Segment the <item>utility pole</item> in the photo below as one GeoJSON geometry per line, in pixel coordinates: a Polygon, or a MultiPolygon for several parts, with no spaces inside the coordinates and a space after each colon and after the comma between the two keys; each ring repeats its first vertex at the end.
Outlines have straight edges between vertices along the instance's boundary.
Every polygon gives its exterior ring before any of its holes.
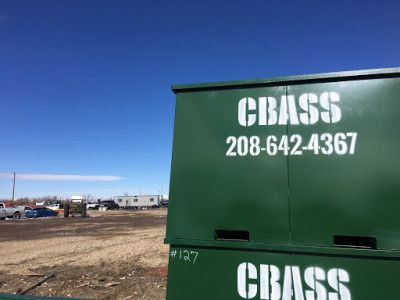
{"type": "Polygon", "coordinates": [[[13,188],[12,199],[12,203],[14,206],[14,199],[15,185],[15,175],[16,175],[14,171],[13,184],[13,188]]]}

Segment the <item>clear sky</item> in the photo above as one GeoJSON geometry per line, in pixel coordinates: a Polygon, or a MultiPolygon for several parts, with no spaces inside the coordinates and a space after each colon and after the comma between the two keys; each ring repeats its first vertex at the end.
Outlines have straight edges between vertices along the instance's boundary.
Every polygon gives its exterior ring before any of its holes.
{"type": "Polygon", "coordinates": [[[68,196],[87,194],[97,197],[106,197],[128,193],[129,195],[168,193],[175,103],[175,96],[171,90],[171,84],[197,83],[392,67],[400,67],[400,2],[396,0],[330,1],[215,0],[189,1],[70,1],[0,0],[0,198],[10,198],[12,194],[11,173],[17,172],[15,197],[68,196]]]}

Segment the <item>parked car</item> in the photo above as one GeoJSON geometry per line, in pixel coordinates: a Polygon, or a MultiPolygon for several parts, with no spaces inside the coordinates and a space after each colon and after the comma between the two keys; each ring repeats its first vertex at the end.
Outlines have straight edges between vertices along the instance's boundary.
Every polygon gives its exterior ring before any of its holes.
{"type": "Polygon", "coordinates": [[[11,207],[6,205],[6,203],[0,203],[0,219],[11,218],[19,218],[25,213],[25,209],[23,206],[11,207]]]}
{"type": "Polygon", "coordinates": [[[52,204],[49,206],[46,207],[53,210],[57,210],[64,209],[63,205],[61,204],[52,204]]]}
{"type": "Polygon", "coordinates": [[[25,217],[30,218],[40,217],[44,217],[57,216],[58,214],[58,212],[48,208],[44,207],[37,207],[39,208],[35,208],[27,212],[26,211],[25,217]]]}
{"type": "Polygon", "coordinates": [[[4,208],[0,208],[0,220],[5,220],[7,216],[6,213],[5,209],[4,208]]]}
{"type": "Polygon", "coordinates": [[[98,210],[100,206],[99,204],[90,202],[89,203],[88,201],[86,206],[88,210],[98,210]]]}

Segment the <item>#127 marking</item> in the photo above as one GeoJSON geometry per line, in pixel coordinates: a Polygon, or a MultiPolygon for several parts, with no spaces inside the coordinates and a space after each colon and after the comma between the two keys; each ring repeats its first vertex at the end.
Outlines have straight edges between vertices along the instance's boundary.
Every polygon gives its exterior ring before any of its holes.
{"type": "Polygon", "coordinates": [[[170,253],[170,257],[176,259],[174,258],[188,262],[190,262],[195,265],[199,252],[195,251],[186,250],[181,250],[171,249],[170,253]]]}

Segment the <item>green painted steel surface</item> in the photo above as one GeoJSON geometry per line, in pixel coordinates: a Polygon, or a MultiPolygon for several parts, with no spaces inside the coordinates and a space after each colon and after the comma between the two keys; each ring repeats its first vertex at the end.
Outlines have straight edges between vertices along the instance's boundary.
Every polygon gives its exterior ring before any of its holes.
{"type": "Polygon", "coordinates": [[[288,253],[270,252],[224,248],[219,249],[178,246],[171,246],[168,278],[167,299],[181,300],[186,299],[196,300],[211,299],[256,299],[290,299],[294,300],[327,299],[339,299],[343,300],[356,299],[397,299],[400,292],[398,281],[400,277],[400,260],[380,260],[354,256],[306,255],[302,253],[288,253]]]}
{"type": "Polygon", "coordinates": [[[332,155],[324,155],[319,148],[317,155],[312,151],[304,151],[303,155],[289,157],[291,224],[292,240],[294,244],[307,245],[323,245],[332,246],[334,235],[362,236],[375,237],[378,249],[400,249],[400,225],[398,213],[400,209],[399,197],[400,193],[400,140],[398,122],[400,118],[400,78],[387,79],[377,79],[295,86],[289,86],[288,92],[298,98],[302,93],[309,91],[319,95],[326,91],[335,91],[340,94],[340,100],[337,104],[341,111],[341,120],[334,124],[321,123],[316,126],[289,126],[289,135],[298,134],[308,141],[313,134],[319,134],[319,147],[326,147],[326,143],[320,140],[323,133],[327,133],[334,137],[341,133],[347,134],[343,144],[349,148],[352,140],[348,133],[357,133],[353,155],[349,151],[339,156],[334,149],[332,155]]]}
{"type": "MultiPolygon", "coordinates": [[[[176,110],[170,193],[171,199],[169,206],[167,236],[171,238],[202,239],[214,239],[214,230],[245,230],[250,232],[252,241],[283,243],[289,243],[288,195],[287,186],[287,160],[283,155],[267,161],[264,156],[227,157],[227,137],[234,135],[239,136],[247,134],[247,130],[237,123],[237,103],[231,101],[249,94],[246,90],[223,90],[210,92],[201,92],[178,94],[176,110]]],[[[267,88],[269,94],[277,97],[286,91],[284,87],[267,88]]],[[[270,132],[277,135],[285,134],[285,127],[273,127],[270,132]]],[[[264,128],[260,127],[251,131],[255,134],[264,135],[264,128]]],[[[264,88],[252,91],[258,95],[263,95],[264,88]]]]}
{"type": "MultiPolygon", "coordinates": [[[[400,253],[400,224],[397,220],[400,204],[398,197],[400,190],[400,142],[397,122],[400,118],[400,68],[253,80],[172,86],[177,96],[166,243],[174,245],[170,250],[199,247],[207,260],[199,260],[198,265],[189,267],[185,261],[170,257],[170,268],[168,282],[168,299],[178,299],[197,289],[190,276],[199,280],[199,299],[205,299],[207,292],[222,290],[208,299],[241,299],[237,292],[221,293],[233,283],[225,277],[238,269],[238,261],[281,265],[282,271],[287,266],[298,266],[305,269],[309,266],[346,269],[351,278],[351,299],[380,299],[382,289],[362,289],[362,285],[371,286],[375,280],[389,293],[400,292],[394,285],[394,278],[398,278],[400,253]],[[188,290],[177,288],[179,279],[188,290]],[[184,271],[191,275],[185,278],[184,271]]],[[[282,299],[304,299],[299,297],[282,299]]]]}

